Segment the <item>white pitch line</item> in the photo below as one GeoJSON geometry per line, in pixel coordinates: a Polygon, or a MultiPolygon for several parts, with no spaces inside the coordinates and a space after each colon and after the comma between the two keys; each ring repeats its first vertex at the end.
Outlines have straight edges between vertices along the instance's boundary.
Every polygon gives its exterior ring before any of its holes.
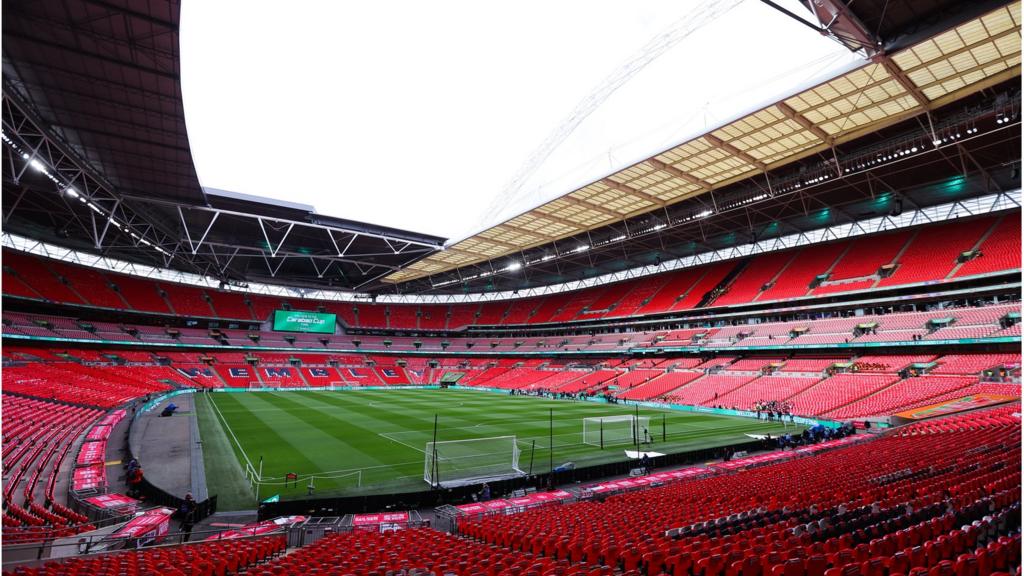
{"type": "Polygon", "coordinates": [[[204,396],[211,405],[212,405],[220,420],[223,428],[226,429],[231,436],[239,450],[248,463],[249,467],[255,470],[251,461],[242,447],[233,431],[221,412],[215,401],[205,395],[204,396]]]}
{"type": "Polygon", "coordinates": [[[415,450],[421,453],[426,454],[425,450],[412,445],[393,438],[388,435],[388,433],[378,433],[378,435],[383,437],[391,441],[402,445],[415,450]]]}

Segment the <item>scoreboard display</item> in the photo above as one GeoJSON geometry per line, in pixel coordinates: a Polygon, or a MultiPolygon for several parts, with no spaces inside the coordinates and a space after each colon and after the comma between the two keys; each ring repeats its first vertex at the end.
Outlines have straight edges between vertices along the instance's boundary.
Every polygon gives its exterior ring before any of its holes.
{"type": "Polygon", "coordinates": [[[273,320],[273,331],[330,334],[334,334],[336,330],[336,314],[301,311],[275,310],[273,320]]]}

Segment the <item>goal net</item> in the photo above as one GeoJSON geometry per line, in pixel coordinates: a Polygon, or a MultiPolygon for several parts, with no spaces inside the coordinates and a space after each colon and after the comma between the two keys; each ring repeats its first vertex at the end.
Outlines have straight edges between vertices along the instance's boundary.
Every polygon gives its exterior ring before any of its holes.
{"type": "Polygon", "coordinates": [[[624,415],[616,416],[592,417],[583,419],[583,443],[601,447],[608,445],[647,443],[652,440],[648,417],[644,416],[624,415]]]}
{"type": "Polygon", "coordinates": [[[515,436],[496,437],[436,442],[427,442],[425,452],[424,480],[432,486],[453,487],[524,475],[519,466],[520,451],[515,436]]]}

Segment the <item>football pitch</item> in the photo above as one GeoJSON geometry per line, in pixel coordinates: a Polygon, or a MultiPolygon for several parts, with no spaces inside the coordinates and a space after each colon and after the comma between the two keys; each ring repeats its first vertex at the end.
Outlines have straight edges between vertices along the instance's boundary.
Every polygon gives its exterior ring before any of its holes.
{"type": "MultiPolygon", "coordinates": [[[[245,471],[258,471],[262,462],[260,499],[278,495],[283,499],[305,498],[312,480],[314,497],[425,490],[430,486],[423,480],[427,445],[433,439],[435,414],[438,421],[437,442],[515,436],[520,452],[519,469],[539,474],[549,472],[552,446],[554,467],[571,461],[578,467],[624,460],[631,443],[607,445],[603,448],[583,442],[583,418],[634,414],[634,406],[513,396],[483,391],[448,389],[412,389],[404,390],[376,390],[213,393],[195,395],[209,493],[218,495],[218,505],[221,510],[254,509],[257,496],[245,471]]],[[[745,434],[781,434],[803,429],[739,417],[640,408],[639,415],[648,418],[652,443],[644,450],[673,453],[739,443],[750,439],[745,434]]]]}

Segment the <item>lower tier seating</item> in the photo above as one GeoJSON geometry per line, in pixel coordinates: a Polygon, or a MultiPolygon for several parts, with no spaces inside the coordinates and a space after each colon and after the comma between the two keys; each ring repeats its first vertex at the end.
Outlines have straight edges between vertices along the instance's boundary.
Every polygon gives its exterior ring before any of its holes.
{"type": "MultiPolygon", "coordinates": [[[[526,511],[518,514],[462,520],[458,530],[473,541],[462,549],[479,551],[486,556],[465,573],[509,574],[522,573],[581,575],[619,573],[640,575],[707,576],[855,576],[909,574],[985,575],[1011,571],[1020,565],[1020,404],[1008,407],[913,425],[874,440],[776,464],[594,500],[526,511]]],[[[421,568],[420,563],[404,563],[400,553],[381,569],[421,568]]],[[[444,552],[428,557],[435,567],[463,556],[444,552]]],[[[343,539],[335,542],[331,552],[343,557],[347,550],[343,539]]],[[[361,573],[362,565],[349,565],[343,573],[361,573]]]]}
{"type": "Polygon", "coordinates": [[[93,529],[87,522],[87,518],[58,502],[58,490],[66,492],[66,477],[61,477],[61,468],[76,441],[101,414],[100,410],[56,403],[6,394],[2,395],[3,426],[3,512],[2,537],[5,544],[33,542],[55,537],[67,536],[93,529]]]}
{"type": "Polygon", "coordinates": [[[286,552],[286,539],[282,534],[251,539],[233,539],[112,553],[48,562],[38,568],[21,567],[3,571],[4,576],[145,576],[151,575],[172,576],[199,576],[249,573],[286,552]]]}

